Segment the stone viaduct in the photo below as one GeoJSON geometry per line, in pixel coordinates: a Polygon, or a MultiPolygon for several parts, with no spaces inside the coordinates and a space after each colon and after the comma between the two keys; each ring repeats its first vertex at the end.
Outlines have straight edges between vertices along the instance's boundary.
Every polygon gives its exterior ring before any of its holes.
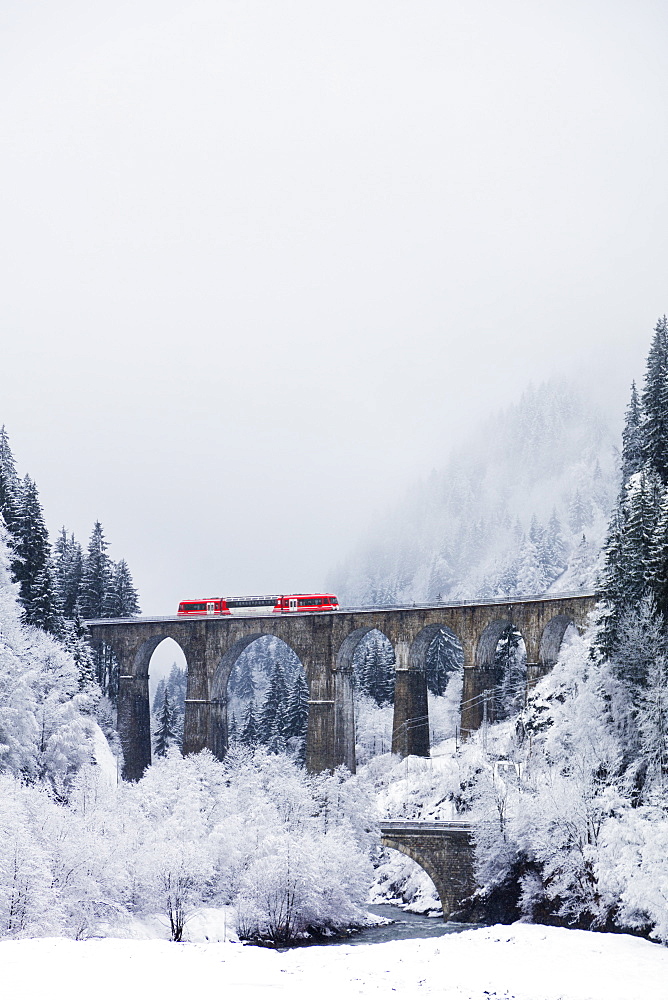
{"type": "Polygon", "coordinates": [[[138,780],[151,759],[148,671],[152,653],[166,637],[178,642],[187,661],[187,690],[183,749],[186,754],[208,748],[221,759],[227,750],[227,683],[232,669],[241,652],[261,635],[276,635],[296,652],[304,668],[310,693],[306,760],[310,771],[320,771],[344,764],[353,772],[355,768],[355,735],[352,682],[353,653],[361,639],[374,628],[382,632],[394,646],[396,678],[392,751],[401,755],[429,755],[429,727],[425,665],[428,648],[441,628],[453,634],[463,646],[464,670],[461,727],[463,737],[481,725],[485,712],[493,720],[493,703],[485,694],[500,682],[493,660],[498,641],[508,624],[516,627],[524,638],[527,654],[527,682],[530,687],[556,660],[566,629],[572,624],[581,629],[597,600],[593,593],[439,605],[249,616],[99,620],[87,622],[93,644],[108,644],[119,661],[118,726],[125,757],[125,778],[138,780]]]}

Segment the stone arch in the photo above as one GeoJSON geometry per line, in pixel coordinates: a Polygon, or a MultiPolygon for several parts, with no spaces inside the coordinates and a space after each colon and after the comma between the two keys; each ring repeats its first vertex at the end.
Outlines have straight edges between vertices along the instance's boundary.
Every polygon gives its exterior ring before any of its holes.
{"type": "Polygon", "coordinates": [[[514,622],[509,618],[494,619],[486,625],[478,639],[475,652],[475,666],[480,667],[489,668],[493,666],[496,649],[499,641],[505,630],[511,626],[517,628],[514,622]]]}
{"type": "Polygon", "coordinates": [[[529,662],[530,639],[522,627],[508,615],[488,621],[479,636],[475,648],[475,666],[465,670],[464,688],[462,699],[462,731],[463,737],[480,727],[485,720],[493,721],[497,718],[507,694],[500,689],[504,678],[495,664],[495,655],[499,641],[507,629],[512,628],[519,633],[527,653],[527,673],[519,688],[515,682],[511,692],[524,699],[529,681],[529,662]]]}
{"type": "MultiPolygon", "coordinates": [[[[334,672],[335,716],[337,751],[352,772],[356,769],[355,749],[357,741],[357,724],[353,676],[355,654],[363,640],[373,632],[379,633],[389,645],[393,652],[395,671],[396,669],[396,654],[395,645],[389,635],[375,623],[352,630],[342,641],[333,658],[334,672]]],[[[391,727],[387,727],[386,736],[388,750],[392,741],[391,727]]],[[[385,745],[385,735],[380,744],[385,745]]]]}
{"type": "Polygon", "coordinates": [[[267,637],[272,637],[289,648],[299,660],[306,683],[310,690],[310,683],[303,655],[281,636],[271,629],[262,629],[239,638],[223,653],[216,667],[211,681],[210,700],[209,745],[215,756],[222,760],[227,752],[229,741],[228,698],[228,683],[233,670],[242,653],[258,640],[267,637]]]}
{"type": "Polygon", "coordinates": [[[342,642],[336,655],[336,668],[337,672],[348,673],[352,673],[353,667],[353,658],[356,650],[360,643],[371,631],[379,631],[391,645],[394,651],[394,644],[387,634],[375,625],[357,628],[346,636],[342,642]]]}
{"type": "Polygon", "coordinates": [[[430,878],[439,896],[444,913],[444,918],[447,919],[445,915],[445,904],[442,893],[441,879],[436,865],[426,853],[400,841],[384,836],[383,842],[387,849],[395,851],[408,857],[418,865],[430,878]]]}
{"type": "Polygon", "coordinates": [[[448,920],[475,888],[474,853],[469,824],[438,822],[433,824],[422,822],[399,821],[381,825],[381,842],[384,847],[396,850],[415,861],[431,878],[441,901],[444,919],[448,920]]]}
{"type": "Polygon", "coordinates": [[[120,660],[117,725],[125,758],[124,776],[130,780],[139,780],[145,770],[151,763],[152,756],[151,737],[151,719],[149,689],[149,665],[154,652],[166,638],[176,642],[188,663],[187,652],[174,636],[166,632],[160,632],[142,642],[120,660]]]}
{"type": "Polygon", "coordinates": [[[433,623],[424,627],[416,636],[411,644],[409,651],[409,668],[415,670],[426,670],[427,656],[433,642],[439,633],[443,632],[455,640],[462,650],[462,665],[464,661],[464,647],[460,637],[450,626],[443,623],[433,623]]]}
{"type": "Polygon", "coordinates": [[[543,671],[547,671],[556,663],[566,631],[571,626],[578,627],[572,616],[562,614],[556,616],[549,621],[543,630],[540,641],[540,664],[543,671]]]}
{"type": "MultiPolygon", "coordinates": [[[[427,722],[430,734],[430,746],[451,735],[449,728],[445,730],[441,730],[438,739],[435,734],[439,730],[434,728],[434,720],[429,703],[430,686],[428,670],[428,655],[434,641],[440,633],[444,633],[458,645],[460,652],[460,659],[457,670],[457,675],[463,685],[464,649],[460,636],[448,625],[436,622],[425,626],[415,637],[410,647],[409,654],[409,665],[411,670],[416,671],[424,675],[427,688],[427,722]]],[[[458,717],[452,735],[456,735],[460,727],[460,721],[458,717]]],[[[447,675],[448,680],[454,675],[454,671],[447,675]]]]}
{"type": "Polygon", "coordinates": [[[148,676],[150,661],[157,647],[166,639],[171,639],[182,648],[176,639],[168,633],[155,635],[144,641],[136,650],[133,658],[132,669],[133,676],[137,678],[141,677],[148,676]]]}

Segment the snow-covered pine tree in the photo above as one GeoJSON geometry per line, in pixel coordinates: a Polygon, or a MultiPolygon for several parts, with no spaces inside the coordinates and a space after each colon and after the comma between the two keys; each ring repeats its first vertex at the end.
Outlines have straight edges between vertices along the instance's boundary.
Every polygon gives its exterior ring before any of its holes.
{"type": "Polygon", "coordinates": [[[551,583],[566,569],[568,561],[568,549],[564,536],[562,526],[555,507],[553,509],[545,533],[544,548],[540,555],[543,570],[547,580],[551,583]]]}
{"type": "Polygon", "coordinates": [[[64,633],[65,623],[60,604],[56,573],[50,558],[43,569],[37,574],[32,587],[32,592],[29,606],[26,612],[26,619],[29,623],[37,626],[57,637],[62,637],[64,633]]]}
{"type": "Polygon", "coordinates": [[[128,618],[136,616],[140,611],[137,591],[134,586],[132,578],[127,562],[123,559],[117,563],[110,566],[110,578],[104,600],[104,613],[106,617],[115,618],[128,618]]]}
{"type": "Polygon", "coordinates": [[[591,525],[593,517],[592,505],[590,499],[581,492],[580,489],[576,489],[572,495],[569,503],[568,512],[568,521],[570,529],[575,534],[580,533],[591,525]]]}
{"type": "Polygon", "coordinates": [[[426,661],[426,676],[428,688],[434,695],[441,696],[445,693],[448,683],[453,671],[458,670],[463,662],[463,654],[461,643],[451,634],[441,628],[432,641],[427,652],[426,661]]]}
{"type": "Polygon", "coordinates": [[[156,757],[165,756],[171,747],[178,745],[178,733],[175,724],[173,709],[167,691],[164,692],[163,703],[158,718],[156,731],[154,735],[154,753],[156,757]]]}
{"type": "Polygon", "coordinates": [[[102,526],[98,520],[94,525],[84,561],[80,600],[81,614],[84,619],[95,619],[104,617],[107,596],[110,589],[112,577],[112,564],[107,552],[108,546],[102,526]]]}
{"type": "Polygon", "coordinates": [[[259,731],[260,739],[268,748],[272,752],[279,752],[285,749],[285,743],[287,736],[288,704],[288,692],[284,674],[281,664],[277,661],[274,666],[265,700],[260,716],[259,731]]]}
{"type": "Polygon", "coordinates": [[[185,702],[187,694],[187,675],[186,670],[173,663],[168,677],[166,686],[173,706],[176,712],[183,716],[185,710],[185,702]]]}
{"type": "Polygon", "coordinates": [[[76,617],[83,573],[83,555],[81,546],[75,539],[73,534],[67,535],[66,529],[62,527],[54,547],[56,576],[60,594],[60,599],[63,616],[67,619],[72,619],[76,617]]]}
{"type": "Polygon", "coordinates": [[[668,484],[668,321],[665,315],[656,324],[653,340],[648,354],[644,389],[642,395],[643,422],[642,427],[642,447],[644,459],[658,474],[664,484],[668,484]]]}
{"type": "Polygon", "coordinates": [[[547,583],[541,563],[540,557],[536,546],[530,537],[525,537],[519,554],[517,573],[517,592],[521,595],[534,595],[544,593],[547,583]]]}
{"type": "Polygon", "coordinates": [[[254,699],[248,702],[244,719],[243,729],[241,735],[241,742],[249,746],[255,745],[259,742],[260,736],[259,725],[256,716],[254,699]]]}
{"type": "Polygon", "coordinates": [[[16,469],[15,463],[5,426],[0,427],[0,513],[11,538],[18,512],[18,502],[20,495],[20,484],[16,469]]]}
{"type": "Polygon", "coordinates": [[[524,703],[526,691],[526,658],[522,645],[522,634],[512,625],[508,625],[503,632],[497,644],[494,661],[498,680],[494,703],[494,714],[497,719],[503,719],[520,710],[524,703]]]}
{"type": "Polygon", "coordinates": [[[228,744],[234,743],[238,741],[238,729],[235,712],[232,712],[228,725],[228,744]]]}
{"type": "Polygon", "coordinates": [[[294,738],[303,739],[306,735],[309,707],[309,689],[302,670],[297,670],[288,702],[287,725],[286,735],[288,739],[294,738]]]}
{"type": "Polygon", "coordinates": [[[633,380],[631,388],[631,398],[626,412],[624,429],[622,435],[622,483],[628,482],[631,477],[641,469],[644,461],[643,446],[642,413],[640,401],[635,382],[633,380]]]}
{"type": "Polygon", "coordinates": [[[234,693],[241,702],[247,702],[254,701],[256,696],[256,688],[253,676],[253,664],[251,656],[239,657],[234,673],[234,693]]]}
{"type": "Polygon", "coordinates": [[[574,584],[577,588],[582,589],[590,584],[589,576],[592,559],[591,548],[589,543],[585,534],[583,533],[573,554],[571,562],[571,573],[574,584]]]}
{"type": "Polygon", "coordinates": [[[166,681],[163,676],[157,683],[154,695],[152,707],[152,713],[156,718],[161,709],[163,704],[166,687],[166,681]]]}
{"type": "Polygon", "coordinates": [[[26,623],[36,625],[56,635],[61,633],[62,627],[56,579],[51,564],[51,553],[47,530],[36,486],[27,475],[23,480],[13,534],[15,559],[13,565],[14,576],[19,585],[19,598],[24,609],[26,623]]]}

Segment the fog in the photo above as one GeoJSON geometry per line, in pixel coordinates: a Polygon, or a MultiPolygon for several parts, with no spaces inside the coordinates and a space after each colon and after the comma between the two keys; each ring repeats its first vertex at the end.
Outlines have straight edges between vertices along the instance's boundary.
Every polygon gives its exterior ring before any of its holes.
{"type": "Polygon", "coordinates": [[[381,511],[464,440],[469,427],[516,398],[526,384],[562,374],[579,378],[619,421],[632,377],[640,378],[653,324],[667,309],[667,8],[660,2],[430,2],[282,0],[151,0],[44,3],[6,0],[0,18],[1,367],[0,422],[6,424],[18,464],[36,480],[52,532],[64,524],[86,544],[94,519],[103,522],[113,557],[128,559],[146,612],[170,614],[181,597],[321,589],[333,567],[381,511]]]}

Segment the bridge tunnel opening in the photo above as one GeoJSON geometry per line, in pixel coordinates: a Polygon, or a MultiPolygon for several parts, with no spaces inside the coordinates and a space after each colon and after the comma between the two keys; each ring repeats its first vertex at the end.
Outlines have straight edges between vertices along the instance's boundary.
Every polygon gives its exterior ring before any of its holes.
{"type": "Polygon", "coordinates": [[[147,667],[152,756],[163,756],[174,747],[182,750],[183,742],[187,685],[187,663],[184,651],[178,643],[170,637],[166,637],[158,643],[148,659],[147,667]]]}
{"type": "Polygon", "coordinates": [[[305,670],[300,658],[291,646],[276,636],[263,633],[250,639],[234,651],[227,681],[227,745],[265,746],[271,753],[286,752],[303,764],[305,760],[309,702],[309,688],[305,670]]]}

